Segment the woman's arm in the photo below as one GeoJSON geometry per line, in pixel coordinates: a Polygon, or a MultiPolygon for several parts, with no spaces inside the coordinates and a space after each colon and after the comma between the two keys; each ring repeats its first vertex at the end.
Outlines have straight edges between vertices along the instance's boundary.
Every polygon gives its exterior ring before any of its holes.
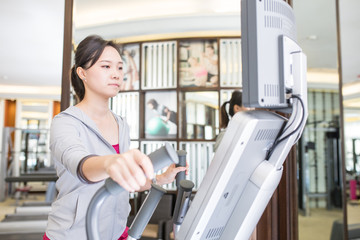
{"type": "MultiPolygon", "coordinates": [[[[159,185],[163,185],[171,183],[174,181],[177,174],[178,173],[182,171],[186,171],[186,174],[188,174],[188,165],[185,167],[176,167],[176,165],[175,164],[171,164],[163,174],[158,175],[154,176],[156,177],[156,184],[159,185]]],[[[152,181],[150,180],[146,181],[148,182],[138,191],[144,191],[150,189],[152,181]]]]}
{"type": "Polygon", "coordinates": [[[122,154],[118,154],[102,156],[93,156],[86,159],[82,165],[82,172],[84,176],[88,181],[95,182],[100,181],[106,178],[110,177],[116,182],[129,192],[139,191],[143,187],[152,179],[154,174],[154,170],[151,162],[147,155],[143,154],[137,149],[132,149],[122,154]]]}
{"type": "Polygon", "coordinates": [[[167,123],[169,121],[171,113],[169,109],[166,107],[164,107],[164,112],[166,116],[166,120],[164,121],[167,123]]]}

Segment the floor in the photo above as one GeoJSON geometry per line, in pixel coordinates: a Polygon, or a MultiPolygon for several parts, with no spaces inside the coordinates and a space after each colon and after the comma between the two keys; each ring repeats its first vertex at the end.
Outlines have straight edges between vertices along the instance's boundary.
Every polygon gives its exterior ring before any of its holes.
{"type": "Polygon", "coordinates": [[[5,201],[4,202],[0,202],[0,221],[3,220],[6,214],[13,214],[15,210],[16,207],[20,206],[26,201],[44,201],[45,199],[45,194],[43,193],[36,193],[38,192],[45,191],[47,186],[43,183],[40,183],[34,182],[31,184],[32,188],[32,189],[28,195],[29,196],[21,195],[21,196],[18,201],[13,197],[7,197],[5,201]]]}
{"type": "MultiPolygon", "coordinates": [[[[331,235],[332,226],[334,221],[343,219],[343,209],[334,209],[330,210],[322,209],[311,209],[311,213],[309,217],[299,215],[299,240],[329,240],[331,235]]],[[[348,224],[360,224],[360,200],[350,202],[347,206],[347,218],[348,224]]]]}
{"type": "Polygon", "coordinates": [[[30,202],[37,201],[44,201],[45,199],[45,198],[44,194],[31,194],[26,198],[22,197],[18,202],[13,198],[7,198],[4,202],[0,202],[0,221],[2,221],[6,215],[7,214],[12,214],[15,212],[15,208],[22,205],[25,201],[32,201],[30,202]]]}
{"type": "Polygon", "coordinates": [[[360,200],[356,201],[353,201],[348,204],[347,209],[348,220],[348,224],[353,224],[360,223],[360,200]]]}
{"type": "Polygon", "coordinates": [[[335,209],[331,210],[321,209],[311,209],[311,213],[310,216],[306,216],[299,215],[299,240],[330,240],[332,225],[335,220],[342,219],[343,213],[342,209],[335,209]]]}

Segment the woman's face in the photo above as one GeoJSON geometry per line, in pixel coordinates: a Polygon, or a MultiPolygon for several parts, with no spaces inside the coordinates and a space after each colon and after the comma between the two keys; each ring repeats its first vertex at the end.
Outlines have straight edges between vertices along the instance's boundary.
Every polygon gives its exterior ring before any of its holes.
{"type": "Polygon", "coordinates": [[[151,109],[154,109],[154,106],[150,103],[148,103],[148,107],[151,109]]]}
{"type": "Polygon", "coordinates": [[[108,98],[116,96],[120,89],[121,83],[122,85],[124,75],[123,70],[123,62],[117,50],[111,46],[107,46],[95,64],[89,68],[85,70],[85,79],[84,84],[86,89],[85,94],[94,94],[102,96],[108,98]]]}
{"type": "Polygon", "coordinates": [[[188,60],[188,63],[191,65],[189,66],[194,66],[196,62],[196,59],[192,57],[191,56],[188,60]]]}
{"type": "Polygon", "coordinates": [[[206,47],[205,50],[205,54],[209,56],[215,55],[214,54],[214,50],[210,47],[206,47]]]}

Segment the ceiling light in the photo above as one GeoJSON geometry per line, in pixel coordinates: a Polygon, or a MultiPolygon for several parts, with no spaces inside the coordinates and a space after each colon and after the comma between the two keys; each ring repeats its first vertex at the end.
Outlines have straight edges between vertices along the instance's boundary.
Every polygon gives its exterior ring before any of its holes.
{"type": "Polygon", "coordinates": [[[343,96],[348,96],[356,94],[359,94],[360,92],[360,83],[359,81],[355,81],[357,82],[353,82],[348,84],[343,85],[343,89],[342,90],[343,96]]]}
{"type": "Polygon", "coordinates": [[[310,35],[306,38],[309,40],[317,40],[318,38],[318,36],[316,35],[310,35]]]}

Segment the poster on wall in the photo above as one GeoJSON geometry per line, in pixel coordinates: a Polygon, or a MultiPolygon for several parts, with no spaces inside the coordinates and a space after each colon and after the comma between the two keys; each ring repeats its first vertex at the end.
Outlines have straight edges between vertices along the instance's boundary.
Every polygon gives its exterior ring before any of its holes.
{"type": "Polygon", "coordinates": [[[151,42],[142,44],[141,69],[141,73],[142,89],[157,89],[176,88],[177,86],[177,42],[175,41],[162,41],[160,42],[151,42]]]}
{"type": "Polygon", "coordinates": [[[218,67],[218,46],[216,40],[198,40],[194,41],[183,41],[179,42],[180,55],[179,68],[179,79],[181,87],[217,87],[219,82],[218,67]]]}
{"type": "Polygon", "coordinates": [[[162,92],[157,91],[153,92],[146,92],[145,97],[145,102],[146,106],[145,111],[145,138],[176,138],[177,132],[177,98],[176,91],[170,91],[162,92]]]}
{"type": "Polygon", "coordinates": [[[242,74],[241,51],[241,39],[220,39],[220,75],[221,83],[220,83],[222,87],[242,87],[242,74]]]}
{"type": "Polygon", "coordinates": [[[139,89],[139,62],[140,64],[139,55],[140,45],[138,44],[127,44],[129,45],[124,45],[122,51],[122,58],[124,63],[123,66],[124,77],[123,82],[121,86],[120,91],[137,90],[139,89]]]}

